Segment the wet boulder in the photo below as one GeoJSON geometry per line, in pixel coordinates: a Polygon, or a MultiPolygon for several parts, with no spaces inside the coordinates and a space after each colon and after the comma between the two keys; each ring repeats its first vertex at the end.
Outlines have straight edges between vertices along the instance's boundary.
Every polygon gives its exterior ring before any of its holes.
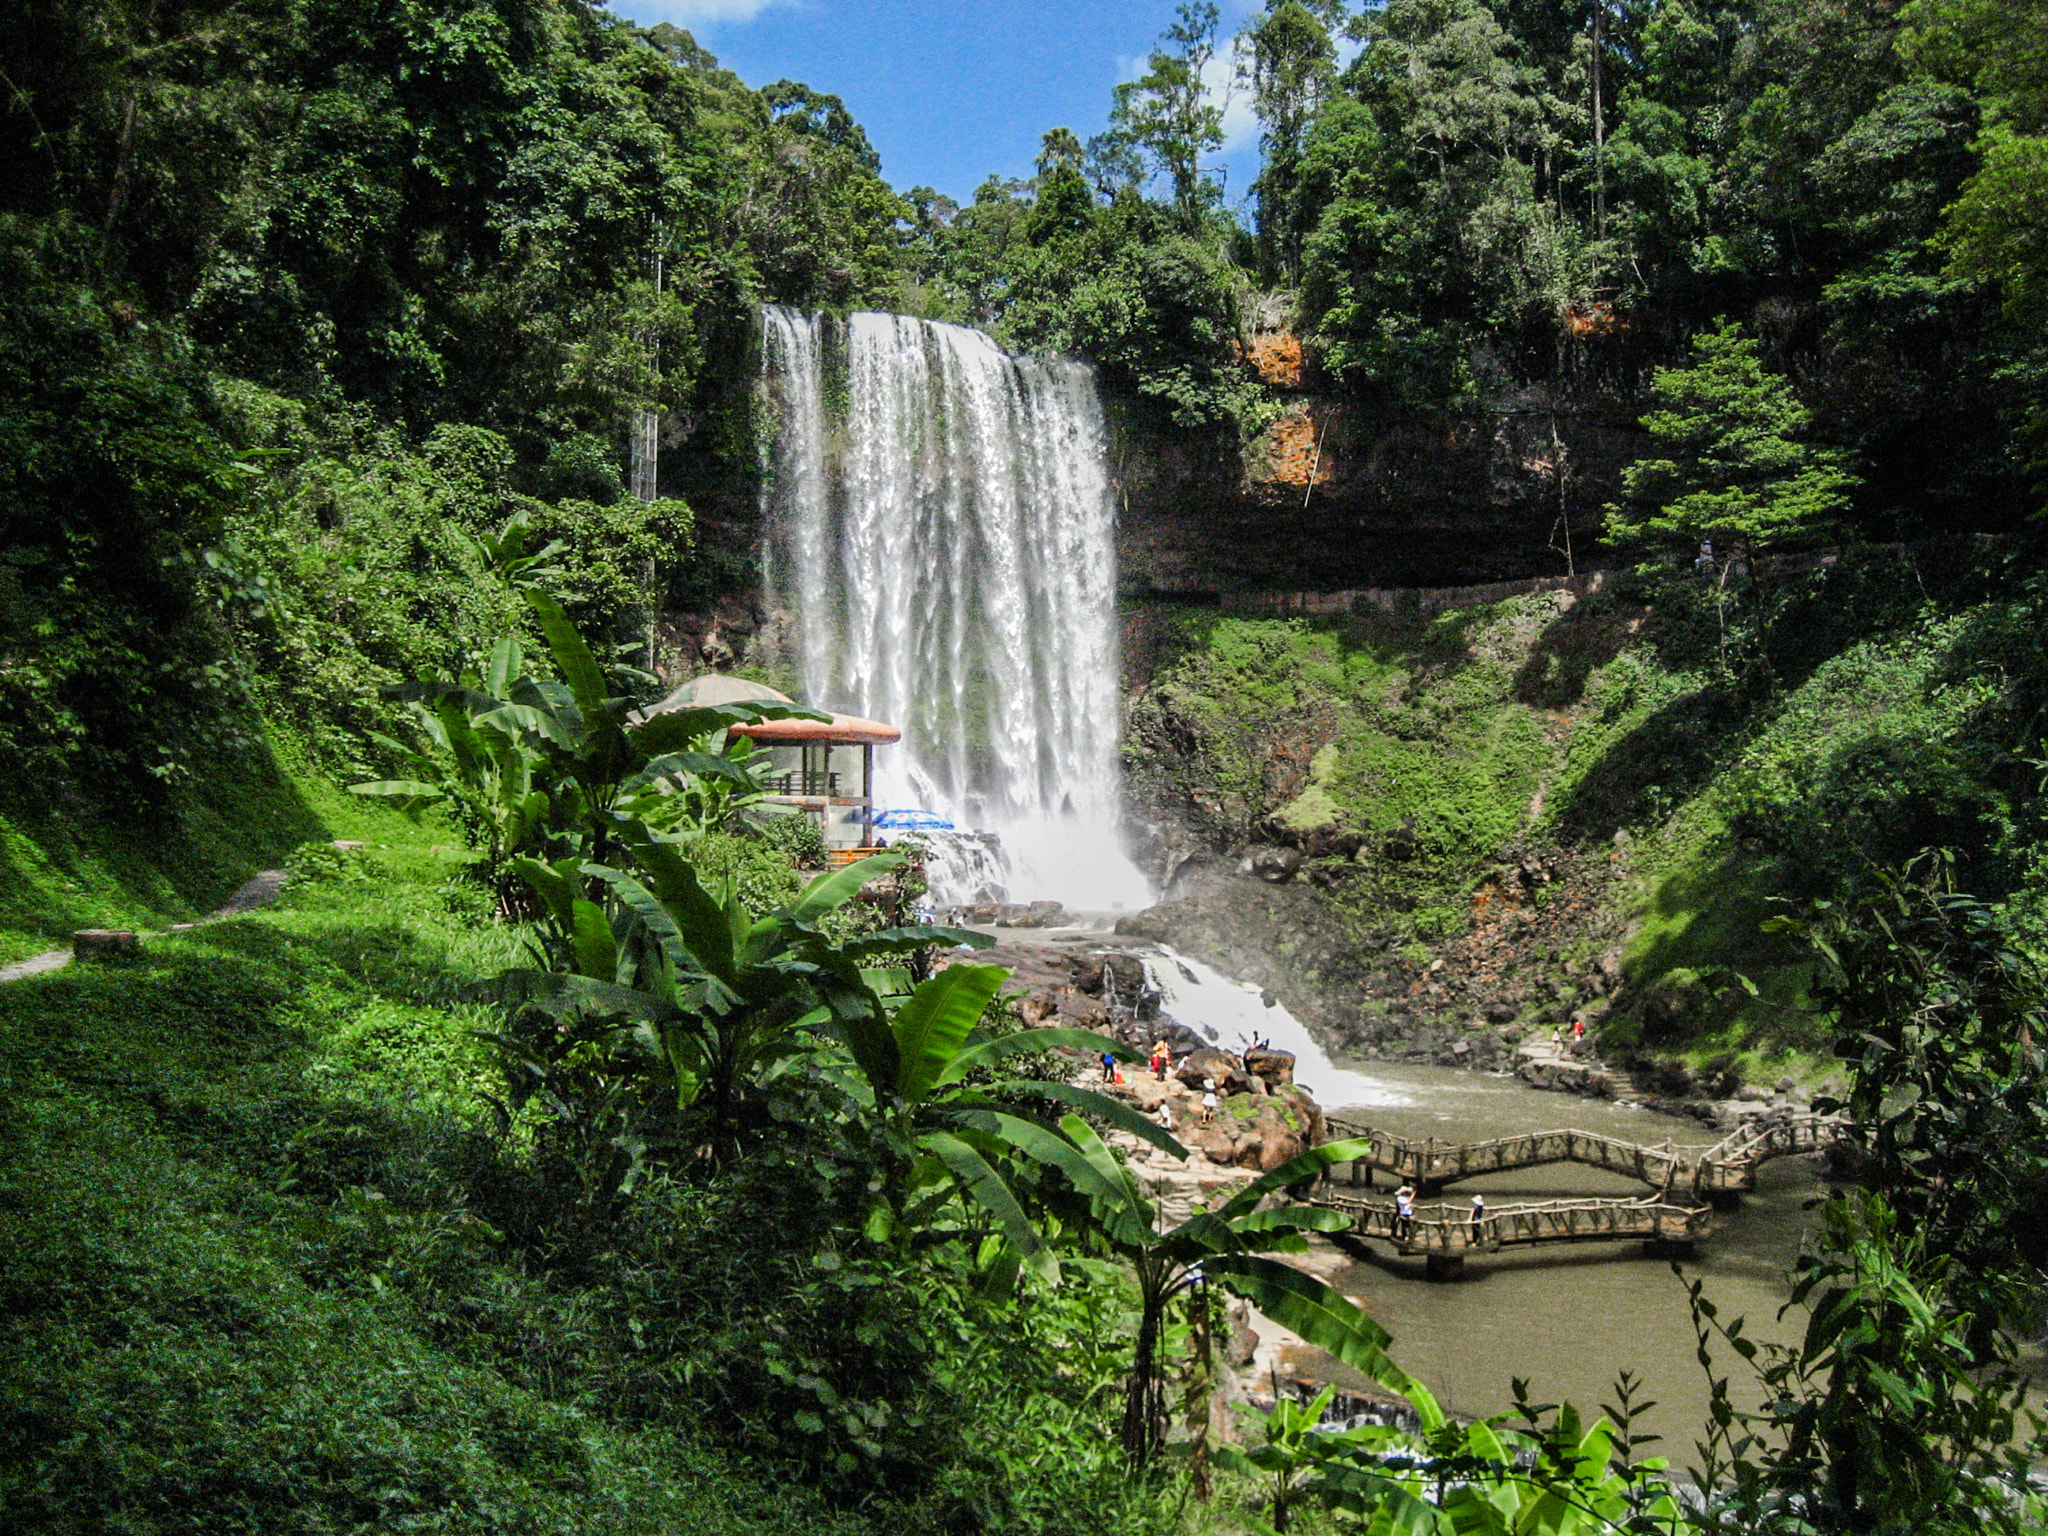
{"type": "Polygon", "coordinates": [[[1294,1083],[1295,1054],[1286,1051],[1267,1048],[1254,1048],[1244,1054],[1243,1065],[1248,1073],[1261,1080],[1271,1089],[1294,1083]]]}
{"type": "Polygon", "coordinates": [[[1120,952],[1109,952],[1102,955],[1105,988],[1113,988],[1116,1001],[1129,1003],[1147,989],[1148,979],[1144,963],[1138,956],[1120,952]]]}
{"type": "Polygon", "coordinates": [[[1275,1096],[1259,1097],[1240,1092],[1221,1103],[1214,1126],[1204,1128],[1217,1132],[1231,1144],[1227,1155],[1204,1147],[1209,1159],[1252,1171],[1268,1172],[1298,1156],[1312,1144],[1311,1119],[1303,1103],[1275,1096]]]}
{"type": "Polygon", "coordinates": [[[1189,1053],[1179,1064],[1174,1075],[1182,1084],[1199,1093],[1203,1090],[1205,1079],[1214,1082],[1220,1096],[1248,1091],[1249,1078],[1240,1059],[1232,1054],[1210,1046],[1205,1046],[1189,1053]]]}
{"type": "Polygon", "coordinates": [[[1260,846],[1249,851],[1244,866],[1247,872],[1271,883],[1284,883],[1292,879],[1300,870],[1305,858],[1299,849],[1285,846],[1260,846]]]}

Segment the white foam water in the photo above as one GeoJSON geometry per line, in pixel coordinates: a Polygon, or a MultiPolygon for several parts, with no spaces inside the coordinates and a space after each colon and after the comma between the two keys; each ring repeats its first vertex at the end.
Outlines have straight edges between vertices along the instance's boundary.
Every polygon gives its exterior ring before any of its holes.
{"type": "Polygon", "coordinates": [[[1336,1067],[1303,1023],[1276,1000],[1269,1006],[1261,987],[1232,980],[1204,964],[1162,945],[1146,962],[1152,982],[1160,991],[1163,1011],[1205,1036],[1213,1028],[1218,1046],[1238,1053],[1257,1040],[1295,1056],[1294,1078],[1325,1110],[1401,1106],[1414,1102],[1404,1090],[1368,1075],[1336,1067]]]}
{"type": "MultiPolygon", "coordinates": [[[[1153,899],[1149,884],[1124,851],[1120,821],[1118,628],[1114,600],[1114,502],[1107,469],[1104,426],[1091,372],[1079,363],[1008,356],[980,331],[895,315],[859,312],[842,323],[773,306],[763,313],[765,383],[778,421],[765,496],[771,598],[794,614],[800,678],[807,701],[901,725],[903,743],[877,751],[878,798],[885,807],[924,807],[1001,838],[1008,900],[1052,899],[1090,910],[1140,909],[1153,899]]],[[[983,875],[938,858],[931,871],[940,902],[973,900],[983,875]]]]}

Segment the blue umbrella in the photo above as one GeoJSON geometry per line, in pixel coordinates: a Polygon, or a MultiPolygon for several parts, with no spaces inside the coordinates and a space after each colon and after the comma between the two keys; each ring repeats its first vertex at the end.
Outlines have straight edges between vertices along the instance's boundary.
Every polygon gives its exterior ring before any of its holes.
{"type": "Polygon", "coordinates": [[[873,826],[878,829],[904,831],[947,831],[956,830],[954,823],[942,816],[923,809],[902,809],[882,812],[873,819],[873,826]]]}

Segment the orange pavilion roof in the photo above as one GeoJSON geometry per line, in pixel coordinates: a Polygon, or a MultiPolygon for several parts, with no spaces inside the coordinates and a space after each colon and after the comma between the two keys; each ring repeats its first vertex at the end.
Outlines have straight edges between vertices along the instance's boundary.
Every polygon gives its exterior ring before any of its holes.
{"type": "Polygon", "coordinates": [[[730,734],[746,737],[762,745],[798,745],[807,743],[876,745],[897,742],[902,734],[900,727],[859,717],[834,713],[828,721],[790,719],[765,721],[730,727],[730,734]]]}

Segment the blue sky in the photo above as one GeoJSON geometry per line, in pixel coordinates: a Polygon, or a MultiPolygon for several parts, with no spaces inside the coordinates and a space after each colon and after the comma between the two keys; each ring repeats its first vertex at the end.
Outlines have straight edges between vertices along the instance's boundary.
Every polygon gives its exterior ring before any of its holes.
{"type": "MultiPolygon", "coordinates": [[[[1030,176],[1041,135],[1054,126],[1068,126],[1086,139],[1105,127],[1114,84],[1142,72],[1145,57],[1174,13],[1172,0],[775,0],[608,0],[612,11],[645,26],[665,19],[683,27],[755,88],[786,77],[842,97],[882,157],[884,175],[898,190],[928,184],[964,203],[987,175],[1030,176]]],[[[1240,91],[1226,116],[1226,197],[1241,202],[1257,170],[1257,126],[1240,91]]],[[[1223,36],[1232,33],[1255,6],[1252,0],[1220,0],[1223,36]]]]}

